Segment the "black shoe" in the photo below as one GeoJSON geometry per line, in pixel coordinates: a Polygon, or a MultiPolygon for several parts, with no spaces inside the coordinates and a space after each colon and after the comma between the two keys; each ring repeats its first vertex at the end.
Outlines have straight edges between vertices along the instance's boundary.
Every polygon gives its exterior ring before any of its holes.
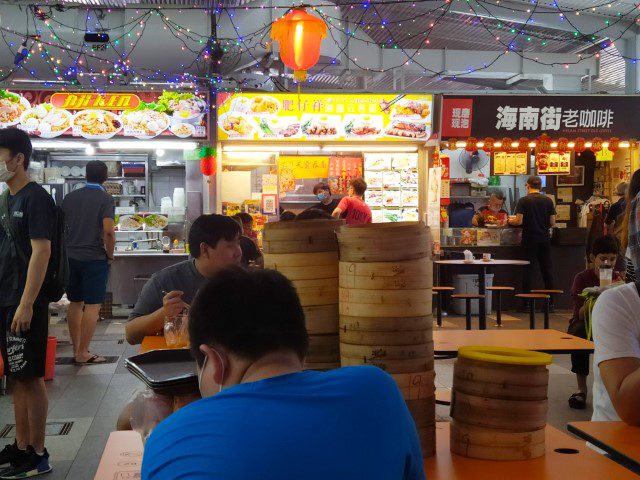
{"type": "Polygon", "coordinates": [[[16,440],[13,444],[6,445],[2,451],[0,451],[0,466],[9,465],[9,464],[15,467],[16,463],[20,463],[26,455],[26,451],[23,451],[18,448],[16,440]]]}
{"type": "Polygon", "coordinates": [[[49,454],[45,448],[43,455],[38,455],[31,446],[28,446],[25,458],[17,465],[15,467],[6,469],[0,472],[0,479],[5,480],[15,480],[33,477],[51,472],[52,469],[49,463],[49,454]]]}

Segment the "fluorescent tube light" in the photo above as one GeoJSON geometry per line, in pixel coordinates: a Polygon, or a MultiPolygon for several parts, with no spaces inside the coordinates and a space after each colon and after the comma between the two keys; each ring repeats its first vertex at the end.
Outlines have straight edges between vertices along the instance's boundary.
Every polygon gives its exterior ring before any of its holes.
{"type": "Polygon", "coordinates": [[[391,145],[383,146],[369,146],[363,145],[359,146],[355,145],[327,145],[322,147],[322,151],[331,152],[386,152],[392,153],[399,152],[417,152],[418,146],[413,146],[400,145],[396,146],[391,145]]]}
{"type": "Polygon", "coordinates": [[[91,145],[89,143],[72,141],[54,140],[44,140],[34,139],[32,142],[33,147],[37,149],[85,149],[91,145]]]}
{"type": "Polygon", "coordinates": [[[151,140],[143,141],[145,140],[131,141],[124,140],[122,141],[103,141],[98,144],[99,148],[104,149],[138,150],[154,150],[158,149],[171,150],[193,150],[197,148],[198,144],[197,142],[189,141],[169,141],[151,140]]]}
{"type": "Polygon", "coordinates": [[[281,152],[304,151],[320,151],[322,146],[315,144],[303,144],[293,145],[289,144],[285,145],[239,145],[235,144],[233,145],[226,145],[222,147],[223,152],[281,152]]]}

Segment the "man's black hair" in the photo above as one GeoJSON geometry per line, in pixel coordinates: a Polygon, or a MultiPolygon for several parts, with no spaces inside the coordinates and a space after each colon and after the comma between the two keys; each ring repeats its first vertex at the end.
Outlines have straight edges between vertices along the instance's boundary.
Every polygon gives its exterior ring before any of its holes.
{"type": "Polygon", "coordinates": [[[361,177],[357,177],[350,182],[355,194],[359,196],[363,196],[367,188],[367,184],[363,178],[361,177]]]}
{"type": "Polygon", "coordinates": [[[325,182],[322,182],[315,184],[313,188],[313,194],[315,195],[321,190],[328,190],[330,195],[331,193],[330,186],[325,182]]]}
{"type": "Polygon", "coordinates": [[[242,224],[252,224],[253,222],[253,217],[248,213],[244,212],[240,212],[233,216],[235,218],[241,221],[242,224]]]}
{"type": "Polygon", "coordinates": [[[308,338],[303,311],[296,291],[291,281],[277,271],[256,269],[247,270],[237,267],[231,267],[218,273],[202,285],[192,305],[189,316],[189,334],[192,354],[200,366],[204,357],[199,348],[202,344],[223,348],[229,352],[248,360],[254,361],[270,353],[278,351],[293,351],[302,359],[306,356],[308,349],[308,338]],[[247,301],[247,294],[251,295],[251,301],[247,301]]]}
{"type": "Polygon", "coordinates": [[[25,171],[28,169],[33,149],[31,141],[27,133],[24,131],[14,127],[0,129],[0,148],[7,148],[14,156],[20,153],[24,154],[24,167],[25,171]]]}
{"type": "Polygon", "coordinates": [[[216,214],[209,214],[207,215],[202,215],[195,220],[190,228],[188,238],[191,254],[195,259],[201,255],[200,246],[203,242],[214,249],[220,240],[232,241],[238,239],[241,234],[241,226],[232,218],[227,216],[216,214]]]}
{"type": "Polygon", "coordinates": [[[542,188],[542,181],[541,177],[535,175],[531,175],[527,180],[527,184],[532,188],[536,190],[541,190],[542,188]]]}
{"type": "Polygon", "coordinates": [[[295,219],[297,221],[303,220],[324,219],[332,219],[332,216],[326,212],[320,209],[311,208],[304,211],[297,215],[295,219]]]}
{"type": "Polygon", "coordinates": [[[101,161],[95,160],[87,163],[86,168],[86,178],[87,182],[94,183],[103,184],[107,180],[108,176],[108,169],[106,164],[101,161]]]}
{"type": "Polygon", "coordinates": [[[594,257],[600,254],[620,254],[620,243],[618,239],[614,236],[610,235],[606,235],[598,237],[594,240],[591,248],[591,252],[594,257]]]}
{"type": "Polygon", "coordinates": [[[287,211],[283,211],[280,215],[280,221],[291,221],[296,219],[297,218],[296,214],[288,210],[287,211]]]}

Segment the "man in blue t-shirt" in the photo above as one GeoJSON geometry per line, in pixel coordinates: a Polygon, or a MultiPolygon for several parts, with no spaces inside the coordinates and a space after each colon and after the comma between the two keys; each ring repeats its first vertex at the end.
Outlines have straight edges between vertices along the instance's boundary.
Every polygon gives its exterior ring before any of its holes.
{"type": "Polygon", "coordinates": [[[201,288],[191,308],[189,330],[192,351],[198,366],[200,390],[203,398],[181,409],[159,424],[146,443],[142,469],[142,480],[187,479],[244,480],[248,479],[299,480],[355,479],[380,480],[425,479],[420,445],[415,426],[401,394],[392,378],[375,367],[349,367],[326,372],[302,371],[303,360],[309,346],[303,312],[294,287],[282,274],[269,270],[246,271],[235,267],[218,274],[201,288]]]}

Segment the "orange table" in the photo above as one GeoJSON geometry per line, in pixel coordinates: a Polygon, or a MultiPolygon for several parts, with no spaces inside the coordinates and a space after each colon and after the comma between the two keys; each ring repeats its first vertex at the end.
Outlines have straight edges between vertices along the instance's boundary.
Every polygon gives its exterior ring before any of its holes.
{"type": "Polygon", "coordinates": [[[613,457],[631,465],[640,470],[640,427],[636,427],[630,426],[621,421],[604,421],[600,422],[584,421],[569,423],[567,427],[570,432],[582,438],[605,451],[613,457]]]}
{"type": "Polygon", "coordinates": [[[94,480],[110,480],[139,479],[141,471],[143,452],[143,445],[141,437],[139,433],[134,431],[117,431],[111,433],[109,437],[96,473],[94,480]]]}
{"type": "Polygon", "coordinates": [[[435,355],[457,355],[458,349],[463,346],[473,345],[490,346],[506,346],[555,354],[566,354],[578,352],[593,353],[594,347],[593,342],[559,331],[551,329],[545,330],[506,330],[434,330],[433,335],[435,355]]]}
{"type": "Polygon", "coordinates": [[[583,442],[575,439],[550,426],[546,427],[546,455],[540,458],[526,461],[499,461],[481,460],[464,457],[451,453],[449,443],[449,422],[438,422],[436,428],[436,455],[423,461],[427,480],[497,480],[508,479],[529,480],[608,479],[623,480],[630,479],[639,480],[636,475],[608,458],[595,452],[583,442]],[[569,449],[572,453],[558,453],[556,449],[569,449]]]}
{"type": "Polygon", "coordinates": [[[165,341],[164,336],[145,336],[141,344],[140,349],[140,354],[151,350],[160,350],[169,349],[165,341]]]}

